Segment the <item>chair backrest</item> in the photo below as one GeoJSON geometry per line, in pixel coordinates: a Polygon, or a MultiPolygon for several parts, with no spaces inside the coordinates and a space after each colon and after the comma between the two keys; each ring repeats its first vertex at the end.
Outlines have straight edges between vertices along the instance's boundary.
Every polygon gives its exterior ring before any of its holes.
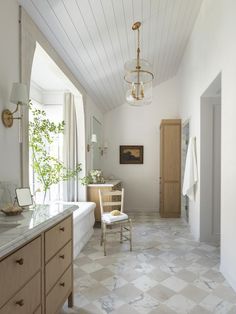
{"type": "Polygon", "coordinates": [[[122,190],[109,191],[103,190],[102,192],[99,188],[99,196],[101,215],[102,215],[104,211],[104,207],[107,206],[118,206],[121,208],[119,209],[122,213],[123,212],[124,198],[124,188],[122,188],[122,190]],[[119,197],[120,198],[119,200],[115,199],[119,197]]]}

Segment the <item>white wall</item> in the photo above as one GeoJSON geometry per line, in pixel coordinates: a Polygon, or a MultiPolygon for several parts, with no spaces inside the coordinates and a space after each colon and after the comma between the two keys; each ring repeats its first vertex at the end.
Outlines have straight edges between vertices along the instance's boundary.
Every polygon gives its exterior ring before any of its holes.
{"type": "MultiPolygon", "coordinates": [[[[3,109],[7,108],[11,110],[15,109],[15,105],[11,104],[9,100],[10,96],[12,82],[19,82],[19,56],[18,23],[18,5],[15,0],[9,0],[7,1],[0,1],[0,36],[1,40],[0,59],[0,114],[3,109]]],[[[20,147],[18,139],[18,131],[19,121],[15,121],[12,128],[8,129],[3,126],[2,121],[0,121],[0,181],[11,181],[16,183],[20,183],[20,147]]]]}
{"type": "MultiPolygon", "coordinates": [[[[103,130],[103,119],[104,119],[102,111],[97,107],[91,98],[87,95],[84,99],[85,107],[85,128],[86,128],[85,132],[86,140],[86,147],[87,145],[88,144],[90,144],[90,142],[92,131],[92,121],[94,116],[101,124],[103,130]]],[[[92,161],[93,157],[93,153],[91,149],[88,153],[87,146],[86,148],[86,153],[87,167],[87,171],[91,170],[93,167],[93,163],[92,161]]]]}
{"type": "MultiPolygon", "coordinates": [[[[235,17],[236,7],[236,0],[208,0],[203,2],[202,6],[178,73],[179,87],[181,95],[180,101],[181,107],[181,115],[183,119],[190,118],[190,135],[197,137],[197,157],[200,170],[200,97],[206,89],[219,73],[222,72],[222,144],[221,152],[222,160],[221,176],[222,180],[221,189],[221,267],[223,273],[234,288],[236,289],[236,254],[235,245],[236,231],[235,224],[236,220],[235,199],[236,157],[236,146],[235,142],[236,126],[235,120],[236,112],[236,90],[235,86],[236,78],[236,44],[235,37],[236,21],[235,17]]],[[[196,197],[196,202],[190,204],[190,220],[191,228],[196,239],[199,239],[200,224],[200,190],[198,185],[196,197]]]]}
{"type": "MultiPolygon", "coordinates": [[[[19,7],[16,0],[8,0],[6,1],[0,1],[0,36],[1,40],[0,59],[0,112],[5,108],[15,109],[14,105],[9,102],[12,82],[19,82],[19,31],[18,18],[19,7]]],[[[6,129],[0,120],[0,181],[11,181],[20,184],[20,146],[18,140],[18,121],[14,121],[13,127],[9,129],[6,129]]],[[[43,46],[48,46],[49,51],[60,66],[65,74],[70,78],[74,85],[83,91],[86,104],[85,103],[86,119],[86,137],[87,139],[90,132],[90,121],[92,116],[96,116],[99,121],[103,122],[103,115],[90,98],[86,96],[78,81],[71,74],[51,47],[40,32],[37,38],[43,46]]],[[[87,156],[90,165],[90,154],[88,152],[87,156]]]]}
{"type": "Polygon", "coordinates": [[[159,128],[161,119],[178,118],[178,108],[176,82],[175,78],[168,81],[153,89],[153,101],[151,105],[138,108],[125,104],[109,112],[104,115],[104,139],[107,140],[109,147],[103,158],[103,168],[106,176],[113,176],[122,180],[126,193],[125,199],[126,203],[126,209],[130,211],[155,211],[159,210],[159,140],[160,135],[159,128]],[[119,164],[119,145],[144,145],[144,165],[135,165],[119,164]]]}
{"type": "Polygon", "coordinates": [[[200,241],[219,243],[220,237],[220,209],[221,205],[220,202],[221,180],[220,176],[221,174],[221,97],[201,97],[201,104],[201,146],[200,155],[201,153],[200,172],[200,241]]]}

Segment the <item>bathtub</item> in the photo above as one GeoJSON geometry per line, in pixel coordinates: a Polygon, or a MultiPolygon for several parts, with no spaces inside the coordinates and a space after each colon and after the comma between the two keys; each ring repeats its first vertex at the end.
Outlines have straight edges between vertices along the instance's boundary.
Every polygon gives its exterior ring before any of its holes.
{"type": "Polygon", "coordinates": [[[74,211],[73,214],[73,236],[74,234],[73,241],[73,255],[75,259],[79,254],[82,249],[86,244],[92,235],[94,231],[93,228],[95,222],[94,211],[96,204],[92,202],[62,202],[65,204],[70,204],[77,205],[80,207],[74,211]]]}

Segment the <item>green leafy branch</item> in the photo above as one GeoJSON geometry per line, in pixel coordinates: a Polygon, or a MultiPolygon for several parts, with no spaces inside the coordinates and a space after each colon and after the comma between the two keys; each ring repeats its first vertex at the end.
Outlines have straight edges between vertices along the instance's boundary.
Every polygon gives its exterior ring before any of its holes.
{"type": "Polygon", "coordinates": [[[76,168],[72,170],[65,167],[62,161],[53,156],[49,155],[49,148],[52,143],[56,140],[59,135],[64,133],[65,122],[64,121],[57,123],[50,121],[46,116],[46,111],[34,108],[30,102],[30,109],[32,113],[33,120],[29,122],[29,145],[31,149],[32,153],[32,166],[39,182],[40,182],[46,195],[47,190],[49,189],[51,185],[56,184],[62,181],[66,181],[70,179],[75,178],[81,170],[81,164],[77,164],[76,168]]]}

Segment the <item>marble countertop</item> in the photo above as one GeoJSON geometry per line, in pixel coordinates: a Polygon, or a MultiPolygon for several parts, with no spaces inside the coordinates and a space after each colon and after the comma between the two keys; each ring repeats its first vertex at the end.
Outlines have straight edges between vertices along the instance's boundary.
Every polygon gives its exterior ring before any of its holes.
{"type": "Polygon", "coordinates": [[[105,183],[93,184],[88,184],[88,187],[112,187],[122,182],[120,181],[122,180],[105,180],[105,183]]]}
{"type": "Polygon", "coordinates": [[[18,247],[29,241],[64,218],[70,215],[70,214],[79,207],[76,205],[54,204],[49,205],[37,205],[33,208],[28,210],[24,210],[20,215],[14,216],[7,216],[1,212],[0,215],[0,259],[14,250],[18,247]]]}

